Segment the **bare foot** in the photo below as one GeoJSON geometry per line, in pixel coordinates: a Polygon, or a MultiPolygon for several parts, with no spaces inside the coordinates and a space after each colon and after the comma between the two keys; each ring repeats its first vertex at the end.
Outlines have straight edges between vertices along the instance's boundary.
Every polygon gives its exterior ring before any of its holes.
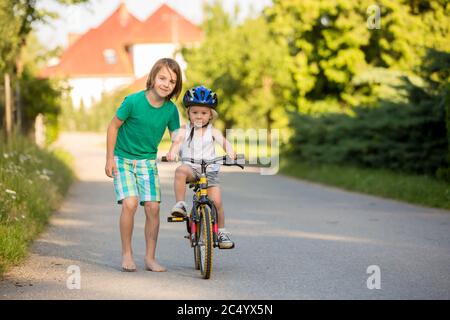
{"type": "Polygon", "coordinates": [[[134,261],[131,255],[123,255],[122,258],[122,271],[127,272],[132,272],[136,271],[136,266],[134,261]]]}
{"type": "Polygon", "coordinates": [[[148,271],[159,272],[163,272],[167,271],[166,268],[165,268],[156,262],[156,260],[152,259],[145,259],[146,270],[148,271]]]}

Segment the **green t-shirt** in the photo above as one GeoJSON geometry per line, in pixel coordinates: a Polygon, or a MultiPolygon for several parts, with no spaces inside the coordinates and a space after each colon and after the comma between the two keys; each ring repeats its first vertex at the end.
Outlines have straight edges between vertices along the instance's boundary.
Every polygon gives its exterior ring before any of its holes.
{"type": "Polygon", "coordinates": [[[178,111],[175,105],[172,101],[165,101],[161,107],[157,108],[153,107],[147,99],[144,90],[139,92],[126,96],[116,113],[117,117],[124,122],[119,129],[114,152],[115,155],[129,159],[134,159],[138,160],[147,159],[156,159],[157,150],[165,131],[166,127],[172,132],[180,128],[180,123],[178,111]]]}

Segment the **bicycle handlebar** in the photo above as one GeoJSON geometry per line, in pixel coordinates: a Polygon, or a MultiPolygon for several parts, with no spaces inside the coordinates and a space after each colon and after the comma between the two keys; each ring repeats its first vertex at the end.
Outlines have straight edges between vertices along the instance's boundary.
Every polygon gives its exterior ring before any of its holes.
{"type": "MultiPolygon", "coordinates": [[[[207,160],[197,160],[193,158],[184,158],[186,157],[181,158],[181,161],[183,161],[201,165],[205,165],[206,167],[212,164],[222,164],[226,166],[237,166],[241,168],[241,169],[245,169],[244,168],[243,164],[236,162],[239,160],[245,159],[245,158],[244,154],[236,154],[236,159],[232,159],[226,155],[214,158],[215,159],[207,160]]],[[[167,157],[162,155],[161,160],[163,162],[168,162],[167,157]]]]}

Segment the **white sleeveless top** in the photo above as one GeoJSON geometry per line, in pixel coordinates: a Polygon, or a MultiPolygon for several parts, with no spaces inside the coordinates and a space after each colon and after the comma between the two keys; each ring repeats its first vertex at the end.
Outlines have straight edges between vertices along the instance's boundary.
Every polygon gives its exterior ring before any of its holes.
{"type": "MultiPolygon", "coordinates": [[[[200,130],[194,130],[192,141],[189,141],[189,137],[191,132],[191,124],[187,122],[186,126],[185,137],[180,153],[181,157],[193,158],[196,160],[202,160],[200,159],[210,160],[216,157],[215,148],[215,143],[213,138],[212,129],[212,124],[210,123],[206,128],[206,130],[202,136],[200,130]]],[[[220,164],[213,164],[207,167],[207,172],[214,171],[219,171],[220,167],[220,164]]],[[[183,161],[183,163],[195,168],[199,171],[201,171],[201,165],[183,161]]]]}

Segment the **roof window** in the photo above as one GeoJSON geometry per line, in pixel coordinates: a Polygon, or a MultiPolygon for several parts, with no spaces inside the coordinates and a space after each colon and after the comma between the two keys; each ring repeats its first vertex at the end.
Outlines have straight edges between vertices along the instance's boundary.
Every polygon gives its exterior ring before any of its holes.
{"type": "Polygon", "coordinates": [[[117,58],[116,53],[114,49],[106,49],[103,51],[103,55],[106,63],[109,64],[116,64],[117,62],[117,58]]]}

